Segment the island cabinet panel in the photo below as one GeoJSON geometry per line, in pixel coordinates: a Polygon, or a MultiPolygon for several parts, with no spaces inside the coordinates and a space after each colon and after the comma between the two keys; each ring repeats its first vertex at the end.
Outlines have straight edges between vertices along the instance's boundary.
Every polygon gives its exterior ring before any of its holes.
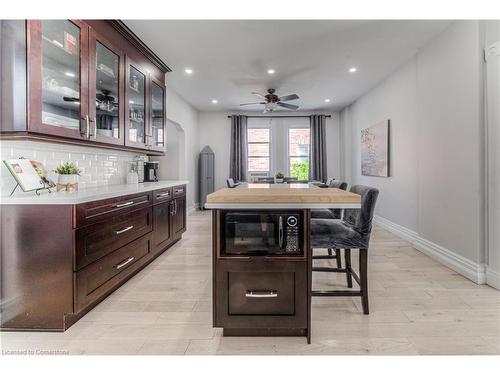
{"type": "Polygon", "coordinates": [[[185,196],[183,197],[178,197],[173,200],[174,206],[174,213],[172,217],[173,233],[174,237],[180,237],[186,230],[186,200],[185,196]]]}
{"type": "MultiPolygon", "coordinates": [[[[160,254],[181,238],[180,222],[186,224],[185,207],[177,202],[177,214],[174,214],[175,200],[185,201],[185,195],[173,199],[173,189],[169,187],[160,189],[78,204],[58,205],[2,205],[1,226],[1,299],[2,303],[1,328],[12,330],[49,330],[62,331],[66,329],[160,254]],[[174,227],[174,216],[177,223],[174,227]]],[[[178,187],[185,191],[185,186],[178,187]]]]}
{"type": "Polygon", "coordinates": [[[23,41],[19,48],[24,47],[26,61],[15,70],[9,70],[4,78],[7,83],[27,79],[23,88],[15,90],[16,96],[24,96],[24,100],[15,99],[19,112],[28,114],[24,122],[14,124],[1,120],[0,135],[2,139],[29,139],[117,149],[135,149],[151,155],[163,155],[165,151],[165,133],[166,105],[165,74],[171,70],[134,34],[122,22],[115,20],[26,20],[26,29],[12,28],[12,32],[3,37],[0,54],[8,56],[12,51],[11,42],[23,41]],[[25,72],[18,72],[23,67],[25,72]]]}
{"type": "Polygon", "coordinates": [[[307,262],[265,261],[267,260],[254,258],[247,260],[225,260],[217,262],[217,268],[215,277],[216,291],[214,298],[215,306],[214,326],[228,328],[280,328],[307,329],[307,262]]]}

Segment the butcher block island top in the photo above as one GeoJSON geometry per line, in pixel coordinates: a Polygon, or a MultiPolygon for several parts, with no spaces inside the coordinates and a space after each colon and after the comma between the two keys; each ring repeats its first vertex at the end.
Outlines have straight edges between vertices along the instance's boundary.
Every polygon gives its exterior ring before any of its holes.
{"type": "Polygon", "coordinates": [[[206,208],[225,209],[262,209],[285,208],[360,208],[360,196],[340,189],[332,188],[320,188],[311,184],[243,184],[235,188],[223,188],[207,196],[206,208]]]}

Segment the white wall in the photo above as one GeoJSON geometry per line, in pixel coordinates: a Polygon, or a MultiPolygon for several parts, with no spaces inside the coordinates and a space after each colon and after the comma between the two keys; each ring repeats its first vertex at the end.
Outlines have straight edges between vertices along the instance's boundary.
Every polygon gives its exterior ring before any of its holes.
{"type": "MultiPolygon", "coordinates": [[[[183,144],[179,143],[169,150],[167,148],[167,156],[151,158],[160,161],[160,178],[171,173],[170,168],[174,165],[174,169],[179,168],[179,179],[185,179],[189,181],[187,189],[187,205],[188,209],[193,209],[198,203],[198,163],[199,141],[198,111],[188,103],[167,85],[167,117],[169,121],[182,129],[183,134],[175,133],[174,137],[176,142],[182,142],[183,144]]],[[[167,130],[167,145],[169,136],[169,128],[171,135],[173,130],[171,123],[167,130]]]]}
{"type": "MultiPolygon", "coordinates": [[[[205,145],[209,145],[215,153],[215,189],[225,187],[229,172],[230,144],[230,120],[227,116],[233,113],[221,112],[200,112],[199,121],[199,127],[200,135],[199,139],[200,145],[200,151],[205,145]]],[[[340,178],[340,146],[339,123],[339,114],[335,112],[331,113],[324,112],[324,114],[331,114],[332,118],[327,118],[326,124],[328,177],[340,178]]],[[[293,112],[293,115],[310,115],[310,112],[293,112]]],[[[254,115],[258,116],[260,113],[252,112],[241,112],[240,114],[254,115]]],[[[283,115],[280,111],[276,116],[283,115]]]]}
{"type": "Polygon", "coordinates": [[[347,150],[351,146],[345,169],[350,171],[350,183],[360,183],[378,187],[380,191],[376,214],[412,233],[438,252],[441,260],[448,257],[471,278],[479,282],[484,281],[484,258],[482,190],[483,186],[482,163],[482,67],[479,21],[458,21],[453,23],[444,32],[419,51],[415,57],[384,81],[342,112],[342,131],[347,150]],[[360,176],[360,130],[386,119],[391,119],[391,177],[386,178],[360,176]]]}
{"type": "Polygon", "coordinates": [[[500,21],[488,21],[486,24],[486,31],[485,44],[487,48],[486,77],[486,92],[487,126],[486,134],[487,184],[487,211],[488,227],[489,231],[488,240],[487,276],[488,284],[500,289],[500,171],[500,78],[500,50],[498,46],[493,54],[493,48],[488,48],[495,43],[500,47],[500,21]]]}

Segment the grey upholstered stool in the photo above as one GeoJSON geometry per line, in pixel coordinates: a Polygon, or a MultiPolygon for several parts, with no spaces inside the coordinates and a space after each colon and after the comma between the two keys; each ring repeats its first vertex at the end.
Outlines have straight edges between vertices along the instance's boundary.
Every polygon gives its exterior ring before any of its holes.
{"type": "MultiPolygon", "coordinates": [[[[342,213],[342,209],[329,209],[326,208],[322,209],[311,209],[311,219],[341,219],[342,213]]],[[[328,248],[328,255],[319,255],[311,257],[314,259],[336,259],[338,269],[342,267],[341,257],[339,249],[334,249],[328,248]]],[[[329,180],[328,185],[329,188],[336,188],[346,190],[348,185],[347,182],[331,179],[327,179],[329,180]]]]}
{"type": "Polygon", "coordinates": [[[360,286],[360,291],[344,290],[346,291],[334,290],[330,290],[312,291],[312,296],[361,296],[364,315],[369,313],[368,294],[367,267],[367,254],[372,226],[372,222],[376,201],[379,193],[377,189],[370,187],[359,185],[355,185],[349,191],[361,195],[361,209],[344,209],[343,220],[321,219],[311,219],[311,248],[327,248],[344,249],[345,253],[345,268],[319,267],[313,267],[312,271],[329,272],[342,272],[346,273],[348,287],[352,289],[352,277],[360,286]],[[355,273],[351,266],[351,254],[350,252],[352,248],[359,249],[359,275],[355,273]]]}

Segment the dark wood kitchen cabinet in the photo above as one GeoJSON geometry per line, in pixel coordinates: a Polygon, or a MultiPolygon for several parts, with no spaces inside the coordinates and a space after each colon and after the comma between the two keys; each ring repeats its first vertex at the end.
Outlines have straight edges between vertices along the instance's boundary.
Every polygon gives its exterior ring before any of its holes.
{"type": "MultiPolygon", "coordinates": [[[[25,24],[25,37],[26,61],[16,60],[17,65],[24,64],[27,83],[24,94],[17,86],[7,84],[19,80],[19,68],[2,78],[13,96],[12,108],[24,107],[26,115],[25,123],[2,118],[0,135],[2,139],[32,139],[118,149],[135,149],[151,155],[163,155],[165,150],[165,73],[171,70],[119,20],[27,20],[25,24]]],[[[1,47],[6,56],[14,56],[11,50],[13,44],[6,41],[1,47]]],[[[23,37],[7,34],[7,38],[18,41],[23,37]]],[[[18,33],[23,33],[19,28],[11,28],[18,33]]]]}
{"type": "Polygon", "coordinates": [[[182,233],[173,221],[185,223],[185,208],[177,211],[178,219],[174,219],[174,201],[185,200],[185,195],[174,198],[174,189],[185,191],[185,186],[177,186],[72,205],[2,205],[1,226],[1,297],[2,303],[1,330],[41,330],[64,331],[105,298],[181,238],[182,233]]]}

